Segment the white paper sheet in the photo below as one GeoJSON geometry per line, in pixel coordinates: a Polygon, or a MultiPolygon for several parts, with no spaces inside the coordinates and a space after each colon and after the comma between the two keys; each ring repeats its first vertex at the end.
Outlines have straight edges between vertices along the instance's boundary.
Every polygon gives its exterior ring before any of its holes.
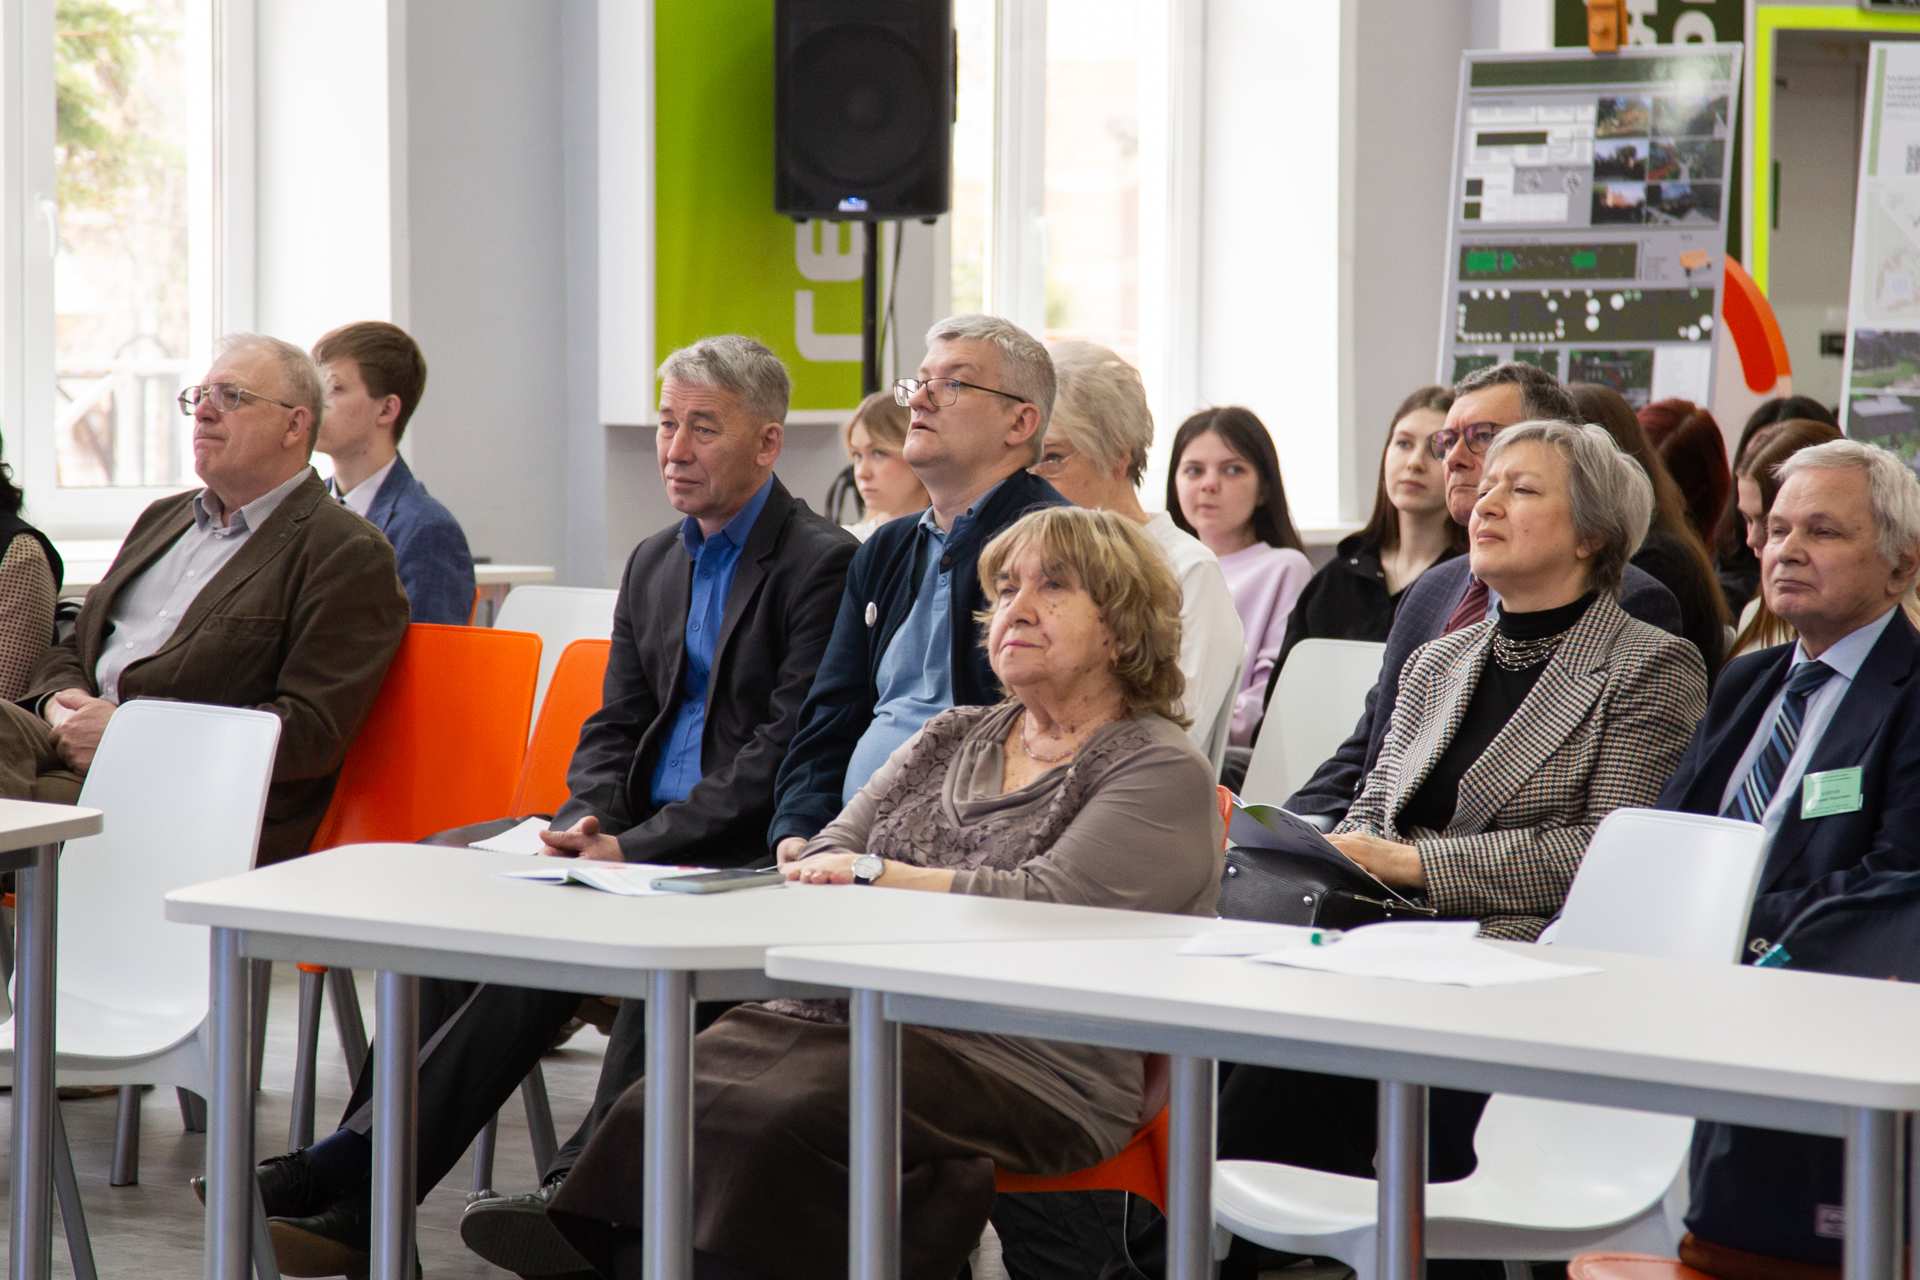
{"type": "Polygon", "coordinates": [[[698,867],[677,867],[647,864],[618,864],[567,859],[545,859],[546,864],[534,869],[494,873],[499,877],[553,885],[575,883],[622,896],[653,896],[668,893],[652,885],[657,880],[703,873],[715,869],[698,867]]]}
{"type": "Polygon", "coordinates": [[[1381,925],[1350,932],[1331,945],[1278,949],[1251,957],[1254,961],[1327,972],[1437,984],[1476,987],[1565,978],[1600,972],[1599,968],[1547,963],[1458,934],[1412,933],[1397,925],[1381,925]]]}
{"type": "Polygon", "coordinates": [[[546,847],[537,834],[549,828],[548,819],[534,817],[490,838],[470,843],[469,847],[485,851],[524,855],[540,855],[546,847]]]}

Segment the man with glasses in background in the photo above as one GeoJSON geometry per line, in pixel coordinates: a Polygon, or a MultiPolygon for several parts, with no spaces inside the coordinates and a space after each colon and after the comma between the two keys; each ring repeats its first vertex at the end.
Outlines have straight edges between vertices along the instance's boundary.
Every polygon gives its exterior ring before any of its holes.
{"type": "Polygon", "coordinates": [[[193,418],[194,469],[206,487],[156,501],[137,519],[103,581],[89,592],[72,634],[42,657],[19,704],[0,704],[0,795],[72,803],[117,705],[145,697],[271,710],[282,724],[259,850],[262,865],[304,854],[329,802],[343,758],[371,706],[408,626],[409,610],[390,546],[376,529],[333,500],[309,463],[325,407],[319,373],[307,352],[268,336],[230,336],[202,384],[181,392],[181,409],[193,418]]]}
{"type": "Polygon", "coordinates": [[[895,383],[896,399],[912,411],[903,456],[931,495],[929,510],[882,525],[853,557],[834,630],[776,781],[777,806],[768,841],[784,863],[831,821],[888,756],[937,713],[951,706],[995,703],[1002,697],[974,616],[987,604],[976,573],[979,552],[994,536],[1031,509],[1069,503],[1028,468],[1039,462],[1056,389],[1055,369],[1043,344],[1005,319],[975,314],[954,316],[933,326],[918,377],[895,383]]]}
{"type": "MultiPolygon", "coordinates": [[[[1398,691],[1401,669],[1416,648],[1438,637],[1482,621],[1499,601],[1470,571],[1470,557],[1462,555],[1433,566],[1410,588],[1396,613],[1383,656],[1381,672],[1352,735],[1283,806],[1290,811],[1311,818],[1328,830],[1344,815],[1378,757],[1398,691]]],[[[1429,448],[1446,470],[1446,503],[1452,519],[1465,526],[1477,501],[1486,452],[1494,436],[1505,427],[1532,420],[1579,421],[1577,410],[1558,378],[1534,366],[1508,361],[1471,372],[1454,386],[1455,399],[1444,426],[1429,438],[1429,448]]],[[[1636,567],[1627,565],[1619,603],[1628,614],[1677,635],[1681,629],[1678,602],[1667,588],[1636,567]]]]}

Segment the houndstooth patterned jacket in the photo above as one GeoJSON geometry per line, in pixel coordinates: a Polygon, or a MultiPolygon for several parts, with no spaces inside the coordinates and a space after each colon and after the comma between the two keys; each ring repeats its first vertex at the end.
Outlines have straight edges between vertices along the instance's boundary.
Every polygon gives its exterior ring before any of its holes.
{"type": "Polygon", "coordinates": [[[1406,666],[1378,762],[1338,831],[1363,831],[1416,846],[1427,880],[1427,901],[1446,918],[1478,919],[1483,937],[1531,940],[1560,908],[1595,827],[1614,808],[1651,805],[1672,774],[1706,706],[1705,666],[1693,645],[1628,616],[1611,597],[1602,595],[1568,634],[1520,707],[1459,783],[1457,811],[1445,831],[1397,830],[1394,818],[1425,780],[1464,718],[1492,644],[1494,619],[1431,641],[1416,651],[1406,666]]]}

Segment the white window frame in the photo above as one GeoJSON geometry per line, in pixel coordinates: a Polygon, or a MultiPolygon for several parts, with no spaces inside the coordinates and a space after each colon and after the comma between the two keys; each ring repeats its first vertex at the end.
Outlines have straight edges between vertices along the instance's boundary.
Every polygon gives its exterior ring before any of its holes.
{"type": "MultiPolygon", "coordinates": [[[[15,478],[27,492],[27,515],[54,538],[118,539],[147,505],[181,487],[59,488],[56,483],[53,259],[58,237],[55,197],[54,0],[0,0],[0,431],[15,478]]],[[[204,369],[216,335],[251,328],[254,316],[254,0],[186,0],[189,82],[208,87],[189,106],[191,364],[204,369]]]]}

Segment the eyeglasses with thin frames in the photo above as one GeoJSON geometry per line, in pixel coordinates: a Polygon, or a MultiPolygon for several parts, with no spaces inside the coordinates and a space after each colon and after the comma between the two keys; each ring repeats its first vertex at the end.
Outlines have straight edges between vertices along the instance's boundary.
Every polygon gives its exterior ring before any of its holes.
{"type": "Polygon", "coordinates": [[[267,397],[230,383],[214,383],[185,388],[177,398],[183,415],[192,416],[202,400],[210,400],[218,411],[225,413],[238,409],[246,399],[253,399],[291,409],[299,407],[267,397]]]}
{"type": "Polygon", "coordinates": [[[1464,434],[1470,452],[1477,455],[1485,454],[1494,438],[1504,425],[1487,421],[1469,424],[1461,428],[1442,428],[1435,431],[1428,437],[1427,448],[1431,457],[1442,461],[1464,434]]]}
{"type": "Polygon", "coordinates": [[[956,403],[962,388],[978,390],[1025,404],[1033,402],[1021,396],[955,379],[935,379],[929,380],[901,379],[892,384],[895,402],[903,407],[909,407],[913,396],[924,389],[931,403],[937,407],[948,407],[956,403]]]}

